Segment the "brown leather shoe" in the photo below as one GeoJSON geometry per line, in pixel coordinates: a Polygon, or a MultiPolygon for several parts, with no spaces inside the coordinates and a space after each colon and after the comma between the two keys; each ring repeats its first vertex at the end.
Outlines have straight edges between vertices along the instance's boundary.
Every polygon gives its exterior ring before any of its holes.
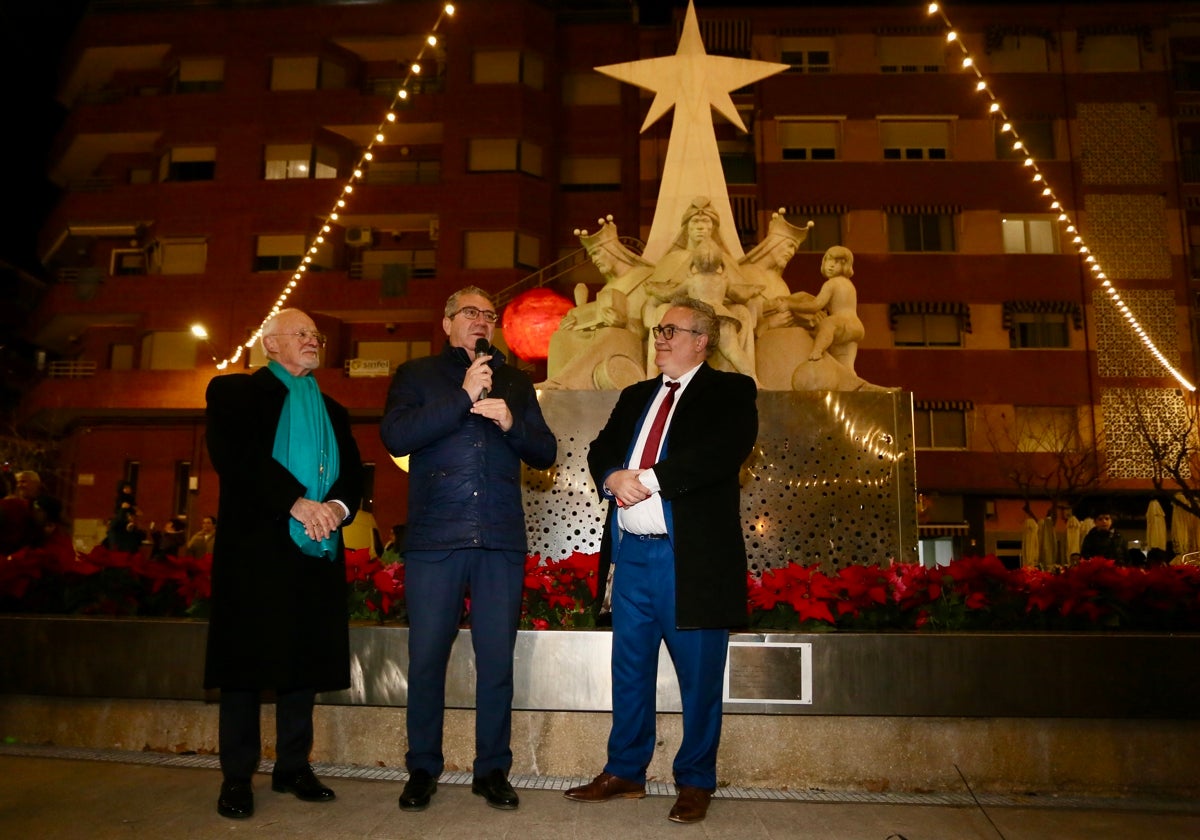
{"type": "Polygon", "coordinates": [[[604,802],[619,798],[638,799],[645,797],[646,793],[644,783],[638,783],[623,779],[606,772],[602,772],[590,783],[570,789],[564,792],[564,797],[576,801],[594,803],[604,802]]]}
{"type": "Polygon", "coordinates": [[[669,813],[668,819],[678,823],[692,823],[702,821],[706,815],[712,795],[711,791],[697,787],[685,786],[679,786],[677,801],[669,813]]]}

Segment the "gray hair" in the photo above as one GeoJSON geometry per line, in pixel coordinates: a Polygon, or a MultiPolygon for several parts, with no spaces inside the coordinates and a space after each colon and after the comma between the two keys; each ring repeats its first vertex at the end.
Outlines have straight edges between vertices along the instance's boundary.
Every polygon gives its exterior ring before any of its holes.
{"type": "Polygon", "coordinates": [[[706,355],[710,355],[717,349],[720,337],[720,320],[714,308],[706,302],[691,297],[684,293],[672,297],[667,304],[672,308],[678,307],[690,310],[693,314],[695,328],[707,336],[706,355]]]}
{"type": "Polygon", "coordinates": [[[281,317],[288,314],[299,312],[302,314],[301,310],[294,308],[286,308],[279,311],[266,320],[263,324],[260,336],[260,343],[264,352],[268,358],[273,358],[274,354],[265,345],[265,339],[274,335],[274,328],[281,317]]]}
{"type": "Polygon", "coordinates": [[[489,293],[478,287],[473,285],[462,288],[450,295],[446,302],[444,313],[446,318],[450,318],[459,311],[458,301],[462,296],[471,295],[482,297],[486,299],[494,306],[494,302],[492,297],[489,293]]]}

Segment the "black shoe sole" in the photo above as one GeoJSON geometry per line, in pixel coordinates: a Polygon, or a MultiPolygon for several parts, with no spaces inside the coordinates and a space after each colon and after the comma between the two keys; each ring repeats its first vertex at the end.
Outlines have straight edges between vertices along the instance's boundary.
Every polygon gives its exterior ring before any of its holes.
{"type": "Polygon", "coordinates": [[[253,816],[253,810],[247,811],[229,809],[218,805],[217,810],[220,815],[226,818],[233,819],[246,819],[253,816]]]}

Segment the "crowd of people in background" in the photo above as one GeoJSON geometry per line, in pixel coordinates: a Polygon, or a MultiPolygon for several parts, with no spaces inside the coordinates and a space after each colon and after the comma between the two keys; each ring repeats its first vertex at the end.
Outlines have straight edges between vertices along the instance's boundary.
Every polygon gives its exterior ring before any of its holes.
{"type": "Polygon", "coordinates": [[[6,556],[22,548],[36,547],[48,550],[74,551],[70,531],[63,518],[62,502],[47,493],[37,472],[24,470],[11,475],[7,472],[2,474],[4,483],[4,498],[0,500],[0,553],[6,556]]]}
{"type": "MultiPolygon", "coordinates": [[[[76,550],[71,528],[64,516],[63,502],[47,492],[39,473],[30,470],[0,472],[0,556],[8,556],[23,549],[49,550],[69,556],[76,550]]],[[[187,516],[171,516],[160,529],[153,521],[143,527],[134,487],[129,481],[121,481],[118,485],[112,516],[109,520],[102,545],[108,550],[135,553],[145,549],[151,559],[163,559],[184,555],[199,558],[212,553],[216,530],[216,517],[204,515],[199,528],[189,538],[187,516]]]]}

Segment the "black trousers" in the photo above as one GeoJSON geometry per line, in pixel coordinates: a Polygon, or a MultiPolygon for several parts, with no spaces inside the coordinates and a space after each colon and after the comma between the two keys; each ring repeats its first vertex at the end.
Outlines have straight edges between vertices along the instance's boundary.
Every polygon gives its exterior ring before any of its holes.
{"type": "MultiPolygon", "coordinates": [[[[255,690],[223,690],[220,695],[219,710],[219,747],[221,768],[226,782],[248,783],[257,769],[261,755],[261,735],[260,722],[261,704],[260,693],[255,690]]],[[[315,696],[314,690],[299,690],[278,694],[276,701],[276,760],[273,778],[284,778],[306,769],[313,742],[313,711],[315,696]]]]}

